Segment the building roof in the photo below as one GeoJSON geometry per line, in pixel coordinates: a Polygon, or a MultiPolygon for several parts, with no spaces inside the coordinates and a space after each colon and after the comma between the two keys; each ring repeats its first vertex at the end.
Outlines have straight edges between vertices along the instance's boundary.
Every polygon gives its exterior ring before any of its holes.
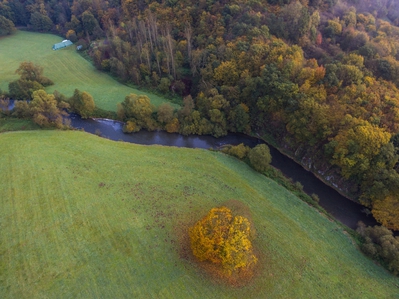
{"type": "Polygon", "coordinates": [[[73,44],[70,40],[65,40],[59,43],[54,44],[52,48],[53,50],[57,50],[61,48],[64,48],[73,44]]]}

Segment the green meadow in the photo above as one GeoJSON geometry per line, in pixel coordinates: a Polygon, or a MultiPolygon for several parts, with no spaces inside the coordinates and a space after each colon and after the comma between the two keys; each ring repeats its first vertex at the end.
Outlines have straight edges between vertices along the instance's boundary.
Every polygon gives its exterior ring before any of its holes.
{"type": "Polygon", "coordinates": [[[157,146],[144,146],[112,141],[82,132],[66,131],[26,131],[0,134],[0,293],[1,298],[275,298],[399,298],[399,280],[360,253],[347,233],[339,226],[307,205],[281,186],[251,169],[244,163],[220,153],[197,149],[186,149],[157,146]],[[180,242],[188,224],[205,215],[209,209],[232,199],[241,200],[251,211],[257,237],[254,243],[259,255],[258,273],[248,285],[238,288],[231,287],[209,277],[183,254],[180,242]]]}
{"type": "Polygon", "coordinates": [[[15,72],[21,62],[26,61],[31,61],[44,67],[44,75],[53,80],[55,84],[47,88],[47,92],[52,92],[57,90],[67,96],[72,96],[75,88],[88,92],[92,95],[98,107],[110,111],[116,111],[118,103],[123,101],[126,95],[131,93],[140,94],[146,94],[156,107],[167,100],[156,95],[138,90],[119,83],[107,74],[96,70],[93,65],[78,54],[74,46],[62,49],[56,51],[52,50],[53,44],[60,42],[64,38],[50,34],[45,34],[22,31],[17,31],[14,35],[0,38],[0,89],[4,90],[8,90],[8,83],[18,78],[15,72]]]}
{"type": "Polygon", "coordinates": [[[0,133],[2,132],[11,131],[32,130],[37,130],[41,128],[31,120],[20,119],[14,118],[1,118],[0,116],[0,133]]]}

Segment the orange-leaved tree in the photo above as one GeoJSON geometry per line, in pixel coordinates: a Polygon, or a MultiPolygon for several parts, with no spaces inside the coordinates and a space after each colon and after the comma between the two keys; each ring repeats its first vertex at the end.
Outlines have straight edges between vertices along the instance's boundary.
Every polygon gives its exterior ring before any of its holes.
{"type": "Polygon", "coordinates": [[[251,241],[251,225],[248,219],[242,216],[237,215],[233,215],[231,210],[226,207],[212,208],[209,213],[202,219],[189,229],[190,242],[192,251],[195,257],[200,261],[208,261],[214,264],[219,265],[224,269],[229,276],[235,271],[249,268],[257,263],[257,259],[253,252],[253,247],[251,241]]]}

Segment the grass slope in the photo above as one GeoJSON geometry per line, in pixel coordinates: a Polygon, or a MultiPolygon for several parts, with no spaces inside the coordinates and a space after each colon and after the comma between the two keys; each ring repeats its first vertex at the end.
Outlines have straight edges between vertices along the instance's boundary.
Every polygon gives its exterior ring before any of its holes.
{"type": "Polygon", "coordinates": [[[143,146],[111,141],[82,132],[33,131],[0,134],[0,294],[2,298],[399,298],[399,281],[361,254],[341,228],[321,215],[274,182],[259,174],[234,158],[210,151],[156,146],[143,146]],[[263,271],[249,285],[237,289],[218,284],[207,277],[194,265],[180,257],[176,227],[181,223],[201,217],[211,208],[229,199],[238,199],[246,203],[252,212],[257,234],[256,246],[262,253],[263,271]]]}
{"type": "Polygon", "coordinates": [[[22,31],[17,31],[14,35],[6,37],[0,38],[0,89],[4,90],[8,90],[8,83],[18,78],[15,72],[21,62],[26,61],[31,61],[44,67],[44,74],[56,83],[46,89],[49,93],[57,90],[67,96],[72,96],[75,87],[80,90],[89,92],[94,98],[97,106],[105,110],[116,111],[116,104],[123,101],[126,95],[131,93],[140,94],[145,94],[150,97],[152,103],[157,106],[168,101],[159,96],[134,89],[121,84],[106,74],[95,69],[93,65],[78,54],[73,46],[55,51],[52,50],[52,45],[62,40],[62,38],[56,35],[35,33],[22,31]]]}
{"type": "Polygon", "coordinates": [[[40,129],[39,125],[36,124],[31,120],[20,119],[7,117],[3,118],[0,117],[0,132],[12,131],[31,130],[36,130],[40,129]]]}

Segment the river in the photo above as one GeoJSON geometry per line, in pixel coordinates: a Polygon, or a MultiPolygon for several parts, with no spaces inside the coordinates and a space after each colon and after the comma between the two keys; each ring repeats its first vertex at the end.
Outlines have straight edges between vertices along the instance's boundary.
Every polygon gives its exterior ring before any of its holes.
{"type": "MultiPolygon", "coordinates": [[[[230,134],[226,136],[218,138],[210,136],[202,136],[194,135],[186,136],[159,131],[150,132],[143,130],[137,133],[127,134],[122,132],[123,123],[114,120],[98,119],[82,119],[77,115],[72,114],[70,117],[72,126],[77,129],[83,129],[87,132],[100,135],[105,138],[118,141],[122,141],[146,145],[156,144],[160,145],[193,148],[214,149],[227,144],[237,145],[243,143],[251,147],[264,142],[259,139],[240,134],[230,134]]],[[[376,225],[377,223],[371,215],[367,216],[363,211],[364,207],[339,194],[336,190],[327,185],[310,172],[288,157],[282,154],[275,148],[269,145],[272,157],[272,166],[280,170],[286,177],[290,178],[295,182],[300,182],[304,187],[304,191],[308,194],[317,194],[320,199],[319,204],[329,213],[340,222],[353,229],[356,229],[358,221],[362,221],[367,225],[376,225]]]]}

